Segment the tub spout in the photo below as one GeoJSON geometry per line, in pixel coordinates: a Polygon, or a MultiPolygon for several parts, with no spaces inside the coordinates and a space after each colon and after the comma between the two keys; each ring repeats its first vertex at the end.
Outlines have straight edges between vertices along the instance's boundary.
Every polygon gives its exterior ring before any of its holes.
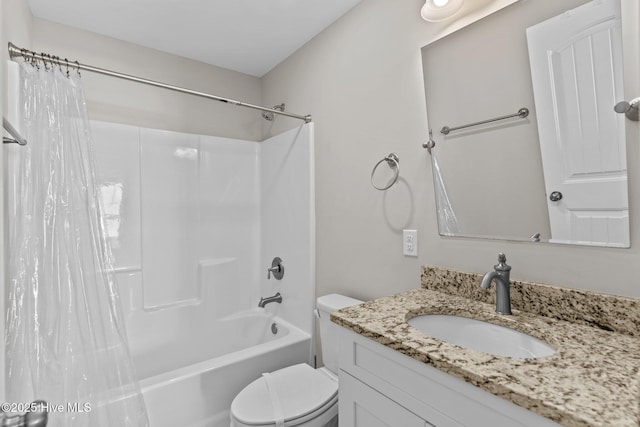
{"type": "Polygon", "coordinates": [[[282,297],[280,293],[279,292],[274,295],[274,296],[263,298],[261,298],[258,304],[258,307],[263,308],[268,304],[273,302],[282,303],[282,297]]]}

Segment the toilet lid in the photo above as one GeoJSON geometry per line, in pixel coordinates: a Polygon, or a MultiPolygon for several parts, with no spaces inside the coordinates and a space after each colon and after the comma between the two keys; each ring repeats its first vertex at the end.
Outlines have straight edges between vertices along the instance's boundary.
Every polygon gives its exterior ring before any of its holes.
{"type": "MultiPolygon", "coordinates": [[[[338,392],[338,384],[336,380],[304,363],[287,367],[271,373],[270,386],[272,391],[276,393],[281,403],[285,421],[290,421],[302,417],[323,407],[330,401],[335,398],[338,392]]],[[[260,377],[244,388],[234,399],[231,406],[231,414],[237,421],[249,425],[258,425],[273,424],[275,420],[271,397],[264,378],[260,377]]]]}

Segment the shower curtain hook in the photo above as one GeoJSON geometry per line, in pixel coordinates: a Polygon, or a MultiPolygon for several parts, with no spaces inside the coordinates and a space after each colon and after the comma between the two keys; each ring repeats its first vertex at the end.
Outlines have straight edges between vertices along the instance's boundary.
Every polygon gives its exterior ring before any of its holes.
{"type": "Polygon", "coordinates": [[[78,60],[74,61],[76,65],[76,70],[79,77],[81,77],[80,69],[80,65],[78,61],[76,61],[78,60]]]}
{"type": "Polygon", "coordinates": [[[35,51],[30,51],[32,55],[32,64],[39,72],[40,68],[40,67],[38,59],[36,58],[36,54],[37,55],[35,51]]]}
{"type": "Polygon", "coordinates": [[[64,59],[66,66],[66,74],[67,78],[70,78],[69,69],[69,62],[67,58],[64,59]]]}

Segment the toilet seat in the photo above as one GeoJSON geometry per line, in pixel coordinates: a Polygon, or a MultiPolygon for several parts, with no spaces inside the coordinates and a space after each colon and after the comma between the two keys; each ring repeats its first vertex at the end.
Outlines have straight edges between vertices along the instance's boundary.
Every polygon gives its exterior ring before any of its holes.
{"type": "Polygon", "coordinates": [[[338,387],[337,377],[321,370],[317,370],[305,363],[290,366],[271,373],[268,388],[264,376],[256,379],[242,390],[232,402],[231,409],[232,425],[241,426],[274,426],[276,422],[269,389],[276,394],[281,403],[285,425],[290,426],[299,425],[329,412],[332,417],[337,413],[338,387]]]}

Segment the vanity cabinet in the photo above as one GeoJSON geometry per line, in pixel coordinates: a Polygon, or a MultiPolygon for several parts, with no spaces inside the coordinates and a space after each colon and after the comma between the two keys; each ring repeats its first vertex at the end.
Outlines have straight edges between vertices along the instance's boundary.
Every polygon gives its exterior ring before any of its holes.
{"type": "Polygon", "coordinates": [[[340,341],[339,418],[341,427],[414,427],[460,427],[464,426],[483,427],[503,426],[518,427],[558,427],[559,424],[425,364],[344,328],[339,327],[340,341]]]}
{"type": "Polygon", "coordinates": [[[347,374],[341,375],[340,380],[339,402],[340,410],[340,426],[367,427],[382,427],[391,426],[414,427],[428,427],[432,425],[397,403],[355,378],[347,374]]]}

